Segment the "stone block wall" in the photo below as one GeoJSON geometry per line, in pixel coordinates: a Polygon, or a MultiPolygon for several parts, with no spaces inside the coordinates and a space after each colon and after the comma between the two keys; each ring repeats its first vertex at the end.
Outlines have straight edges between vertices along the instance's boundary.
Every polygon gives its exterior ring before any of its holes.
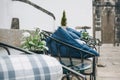
{"type": "Polygon", "coordinates": [[[23,32],[25,32],[25,30],[13,29],[0,29],[0,42],[2,42],[15,46],[19,47],[21,43],[22,35],[23,32]]]}

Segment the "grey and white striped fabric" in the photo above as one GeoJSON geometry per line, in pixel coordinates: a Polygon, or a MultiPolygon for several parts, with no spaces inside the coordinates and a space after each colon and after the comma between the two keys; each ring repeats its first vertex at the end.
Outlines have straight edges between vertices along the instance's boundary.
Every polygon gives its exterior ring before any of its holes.
{"type": "Polygon", "coordinates": [[[11,56],[6,55],[4,56],[0,56],[0,80],[61,80],[62,74],[62,67],[58,61],[54,58],[46,55],[9,55],[11,56]]]}

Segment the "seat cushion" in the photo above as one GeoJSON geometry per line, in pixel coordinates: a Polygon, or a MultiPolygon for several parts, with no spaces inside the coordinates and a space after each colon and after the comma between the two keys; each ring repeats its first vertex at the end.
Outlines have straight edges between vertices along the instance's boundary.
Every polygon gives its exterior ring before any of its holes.
{"type": "MultiPolygon", "coordinates": [[[[61,41],[62,42],[69,44],[82,50],[83,50],[82,54],[83,52],[83,57],[86,58],[92,57],[94,55],[97,56],[99,56],[99,53],[98,53],[90,47],[89,48],[86,44],[82,44],[75,40],[68,32],[68,31],[65,30],[60,27],[52,34],[52,37],[61,41]],[[90,52],[91,54],[89,54],[90,52]],[[91,55],[92,53],[93,55],[91,55]]],[[[55,42],[53,41],[55,40],[50,40],[46,43],[48,44],[52,47],[51,50],[51,51],[55,51],[51,53],[54,54],[58,55],[57,54],[57,49],[54,47],[56,47],[56,43],[57,45],[61,45],[59,44],[55,42]]],[[[71,48],[70,50],[69,48],[70,52],[69,50],[71,57],[73,57],[80,58],[81,56],[79,52],[81,51],[76,50],[71,48]]],[[[61,56],[65,56],[67,53],[65,55],[65,49],[64,44],[62,49],[62,45],[61,48],[60,52],[61,50],[61,56]]]]}
{"type": "Polygon", "coordinates": [[[7,56],[7,55],[5,56],[0,56],[0,80],[61,80],[62,74],[62,67],[60,63],[54,58],[46,55],[13,55],[7,56]]]}
{"type": "Polygon", "coordinates": [[[71,32],[75,34],[80,38],[81,36],[81,32],[79,32],[71,28],[67,27],[66,30],[71,32]]]}

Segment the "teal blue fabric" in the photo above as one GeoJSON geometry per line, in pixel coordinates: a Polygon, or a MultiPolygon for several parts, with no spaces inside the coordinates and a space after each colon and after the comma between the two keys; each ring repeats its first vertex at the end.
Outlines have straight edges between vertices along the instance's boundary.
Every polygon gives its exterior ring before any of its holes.
{"type": "Polygon", "coordinates": [[[80,37],[74,33],[70,31],[67,32],[75,39],[80,39],[80,37]]]}
{"type": "Polygon", "coordinates": [[[71,28],[67,27],[66,30],[75,34],[80,38],[81,36],[81,32],[79,32],[71,28]]]}
{"type": "MultiPolygon", "coordinates": [[[[71,36],[71,33],[70,35],[68,31],[63,29],[64,28],[59,27],[52,35],[52,37],[61,41],[65,43],[71,44],[71,45],[81,49],[89,52],[95,55],[95,56],[99,56],[99,53],[96,53],[98,52],[89,47],[85,44],[81,44],[74,39],[75,38],[71,36]]],[[[67,46],[61,46],[61,44],[57,43],[54,41],[50,39],[49,39],[47,44],[51,45],[49,46],[48,47],[52,46],[51,47],[51,51],[53,55],[57,55],[57,50],[56,45],[59,46],[60,44],[61,48],[60,46],[60,52],[61,56],[66,57],[68,48],[65,47],[67,46]]],[[[79,51],[72,48],[69,48],[70,52],[69,50],[71,57],[80,58],[81,56],[79,51]]],[[[84,57],[84,58],[88,58],[92,56],[91,55],[85,52],[82,52],[82,53],[84,57]]]]}

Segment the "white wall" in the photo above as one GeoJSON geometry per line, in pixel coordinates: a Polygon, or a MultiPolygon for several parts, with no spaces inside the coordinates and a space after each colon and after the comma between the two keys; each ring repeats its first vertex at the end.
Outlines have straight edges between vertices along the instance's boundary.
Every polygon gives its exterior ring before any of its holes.
{"type": "Polygon", "coordinates": [[[10,28],[11,18],[10,10],[11,0],[0,0],[0,28],[10,28]]]}
{"type": "Polygon", "coordinates": [[[32,29],[36,27],[40,27],[42,29],[53,30],[53,25],[54,23],[52,18],[46,14],[41,11],[40,11],[29,5],[21,2],[13,2],[12,9],[12,17],[18,17],[20,21],[20,28],[23,29],[32,29]]]}
{"type": "Polygon", "coordinates": [[[0,0],[0,28],[6,28],[10,29],[12,17],[16,17],[19,18],[20,22],[20,29],[33,29],[35,27],[40,27],[41,29],[50,30],[54,30],[54,28],[60,25],[60,23],[62,15],[63,10],[67,11],[66,12],[67,21],[67,25],[71,27],[82,26],[92,26],[92,1],[90,0],[29,0],[31,1],[50,11],[53,12],[56,18],[56,20],[54,24],[54,20],[49,16],[27,4],[20,2],[9,0],[0,0]]]}

